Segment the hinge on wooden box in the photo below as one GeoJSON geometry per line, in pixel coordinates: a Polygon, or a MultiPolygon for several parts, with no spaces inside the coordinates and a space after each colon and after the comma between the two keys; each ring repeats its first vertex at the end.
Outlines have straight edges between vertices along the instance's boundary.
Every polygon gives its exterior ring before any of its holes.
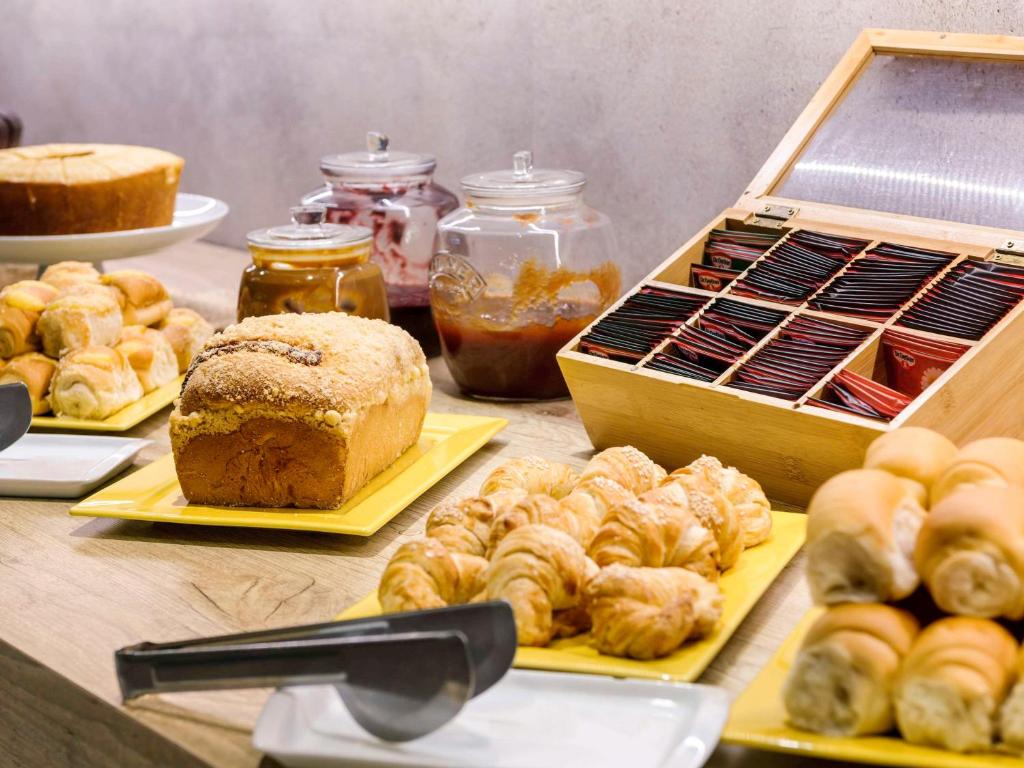
{"type": "Polygon", "coordinates": [[[996,248],[990,260],[997,262],[1010,264],[1018,266],[1024,266],[1024,240],[1006,240],[1002,246],[996,248]]]}
{"type": "Polygon", "coordinates": [[[751,225],[774,229],[780,229],[785,225],[787,221],[795,216],[799,213],[799,208],[782,205],[774,205],[768,204],[753,213],[751,218],[746,222],[751,225]]]}

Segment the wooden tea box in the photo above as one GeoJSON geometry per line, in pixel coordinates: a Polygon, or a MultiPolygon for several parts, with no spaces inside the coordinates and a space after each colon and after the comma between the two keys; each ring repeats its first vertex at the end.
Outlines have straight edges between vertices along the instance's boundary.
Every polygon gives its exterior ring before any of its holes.
{"type": "Polygon", "coordinates": [[[1024,38],[879,30],[865,30],[843,58],[733,208],[724,210],[558,354],[559,364],[591,440],[597,448],[631,443],[669,468],[683,465],[708,452],[758,479],[772,499],[804,506],[817,486],[833,474],[861,465],[867,444],[886,431],[913,424],[938,430],[958,443],[988,435],[1024,435],[1024,303],[1015,306],[977,340],[900,326],[902,318],[953,270],[967,261],[1024,264],[1024,101],[1024,38]],[[768,301],[738,293],[744,278],[763,265],[771,250],[734,279],[692,288],[691,267],[701,264],[708,237],[715,230],[773,233],[783,242],[800,231],[863,239],[867,244],[855,259],[882,243],[952,253],[951,261],[886,319],[869,320],[842,312],[814,310],[810,302],[844,273],[845,268],[800,303],[768,301]],[[710,382],[649,368],[654,358],[674,344],[668,337],[640,359],[617,359],[584,352],[580,340],[646,285],[691,295],[704,302],[683,327],[698,325],[715,300],[728,299],[785,313],[782,322],[710,382]],[[842,370],[888,384],[881,342],[891,328],[907,336],[962,344],[968,349],[890,421],[830,410],[817,404],[842,370]],[[798,317],[820,318],[864,331],[865,339],[793,401],[734,387],[738,371],[798,317]]]}

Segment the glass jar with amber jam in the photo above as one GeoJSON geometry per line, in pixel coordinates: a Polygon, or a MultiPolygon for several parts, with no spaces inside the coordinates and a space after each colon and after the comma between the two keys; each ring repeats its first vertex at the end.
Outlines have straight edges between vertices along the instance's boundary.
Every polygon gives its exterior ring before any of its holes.
{"type": "Polygon", "coordinates": [[[247,238],[252,264],[243,271],[239,292],[238,318],[273,314],[341,311],[363,317],[390,320],[385,285],[380,267],[370,261],[372,252],[371,231],[362,227],[324,223],[325,207],[321,205],[305,205],[291,208],[292,224],[249,232],[247,238]]]}
{"type": "Polygon", "coordinates": [[[471,175],[461,180],[467,202],[438,223],[439,247],[430,269],[431,306],[448,369],[463,392],[476,397],[495,399],[536,400],[564,397],[568,394],[555,354],[619,297],[622,281],[609,219],[582,201],[585,176],[577,171],[533,169],[531,152],[523,151],[515,154],[512,169],[471,175]]]}

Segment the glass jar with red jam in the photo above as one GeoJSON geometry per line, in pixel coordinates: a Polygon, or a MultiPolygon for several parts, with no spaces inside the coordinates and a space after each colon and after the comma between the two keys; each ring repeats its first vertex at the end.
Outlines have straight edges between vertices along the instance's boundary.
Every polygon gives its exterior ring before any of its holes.
{"type": "Polygon", "coordinates": [[[370,230],[362,227],[324,223],[325,208],[319,204],[291,208],[292,224],[253,231],[247,237],[252,264],[245,269],[241,279],[237,312],[239,321],[245,317],[290,313],[318,313],[340,311],[364,317],[389,320],[386,291],[380,267],[371,261],[372,247],[370,230]]]}
{"type": "Polygon", "coordinates": [[[439,354],[438,340],[430,316],[428,278],[429,263],[435,248],[436,226],[439,219],[458,207],[458,199],[432,179],[437,160],[433,155],[389,150],[388,136],[371,131],[367,136],[367,151],[330,155],[322,158],[320,167],[327,185],[303,197],[303,203],[326,205],[328,222],[365,226],[373,231],[373,260],[383,271],[393,323],[401,326],[418,339],[428,357],[439,354]]]}
{"type": "Polygon", "coordinates": [[[512,169],[475,174],[461,180],[467,204],[443,218],[438,225],[439,248],[431,264],[431,305],[447,367],[463,392],[473,396],[492,399],[535,400],[563,397],[569,393],[556,361],[556,353],[620,296],[621,280],[613,234],[608,217],[587,205],[581,197],[586,178],[578,171],[533,169],[530,151],[516,152],[512,169]]]}

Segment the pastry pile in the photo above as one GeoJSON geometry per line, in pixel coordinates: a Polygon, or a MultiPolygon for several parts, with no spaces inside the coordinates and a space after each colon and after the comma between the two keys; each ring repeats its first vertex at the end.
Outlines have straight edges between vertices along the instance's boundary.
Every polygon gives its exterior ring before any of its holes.
{"type": "Polygon", "coordinates": [[[814,600],[829,607],[807,634],[785,685],[784,700],[792,724],[809,731],[846,736],[881,734],[897,728],[906,741],[962,752],[987,751],[997,744],[1013,750],[1024,750],[1024,654],[1002,620],[1024,619],[1024,442],[1010,438],[986,438],[959,449],[942,435],[913,426],[888,433],[869,446],[863,469],[844,472],[830,479],[817,491],[808,508],[807,575],[814,600]],[[886,604],[909,598],[921,587],[945,616],[923,627],[934,607],[907,609],[886,604]]]}
{"type": "Polygon", "coordinates": [[[638,450],[628,446],[607,449],[594,456],[580,474],[570,466],[535,457],[514,458],[497,468],[484,482],[478,496],[447,501],[429,513],[425,539],[404,543],[385,568],[377,593],[384,613],[433,608],[479,600],[505,599],[514,609],[519,645],[544,646],[553,640],[590,632],[590,640],[600,653],[646,660],[669,655],[686,641],[709,635],[721,617],[723,597],[717,583],[720,573],[734,565],[743,550],[769,539],[771,531],[770,504],[757,482],[707,455],[670,474],[638,450]]]}
{"type": "Polygon", "coordinates": [[[153,276],[137,270],[122,270],[101,275],[90,263],[68,261],[49,266],[38,280],[19,281],[0,290],[0,383],[22,382],[29,388],[34,416],[53,411],[56,415],[86,419],[104,419],[185,372],[192,357],[213,332],[211,325],[191,309],[173,308],[165,287],[153,276]]]}

